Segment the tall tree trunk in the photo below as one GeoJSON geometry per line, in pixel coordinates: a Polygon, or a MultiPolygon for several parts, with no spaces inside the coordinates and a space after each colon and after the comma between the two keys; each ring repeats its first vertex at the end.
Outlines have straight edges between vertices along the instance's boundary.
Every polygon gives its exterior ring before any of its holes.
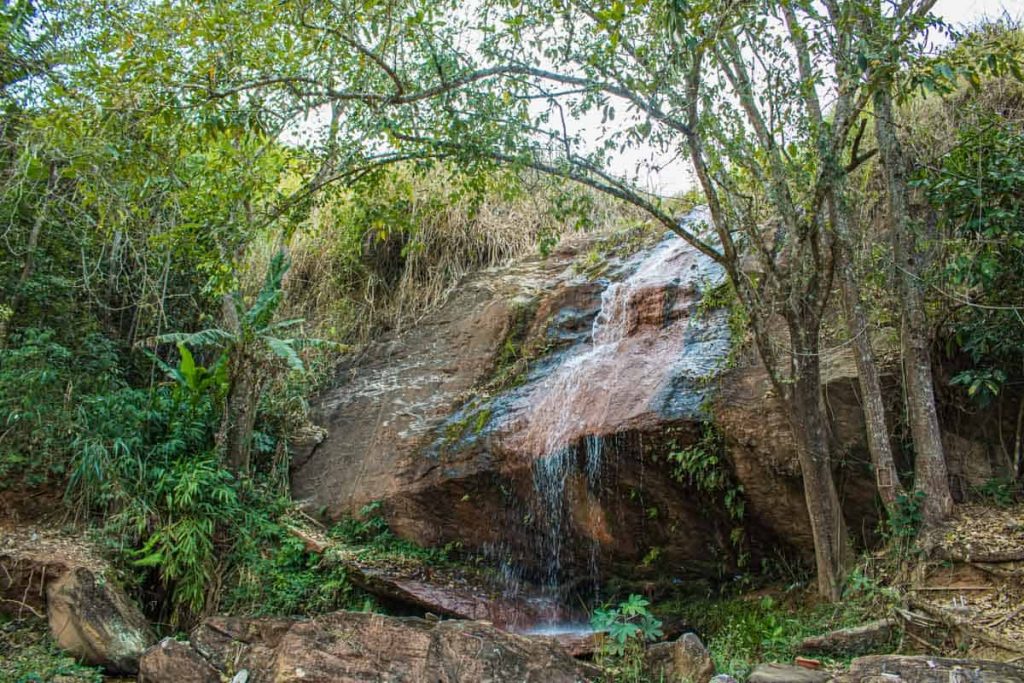
{"type": "Polygon", "coordinates": [[[257,408],[259,383],[252,375],[249,364],[243,357],[228,359],[232,367],[226,410],[227,427],[226,434],[226,461],[229,469],[239,476],[248,475],[250,471],[252,434],[255,427],[257,408]]]}
{"type": "Polygon", "coordinates": [[[843,578],[850,558],[847,531],[832,473],[830,453],[829,429],[821,389],[820,363],[817,322],[812,326],[801,320],[789,320],[789,326],[793,355],[793,375],[787,410],[800,462],[805,498],[814,540],[818,588],[819,594],[833,602],[840,600],[843,578]]]}
{"type": "Polygon", "coordinates": [[[891,510],[897,499],[904,491],[895,467],[876,360],[871,344],[867,319],[855,270],[853,247],[853,231],[845,194],[845,179],[838,178],[829,204],[830,220],[835,231],[839,274],[845,314],[856,365],[864,412],[868,447],[876,478],[877,491],[887,510],[891,510]]]}
{"type": "Polygon", "coordinates": [[[924,493],[923,518],[926,527],[949,517],[953,506],[935,402],[928,330],[923,298],[919,279],[921,255],[916,247],[911,224],[906,159],[896,133],[891,83],[883,82],[878,85],[874,95],[876,136],[886,183],[893,242],[893,252],[902,310],[902,349],[908,413],[915,454],[915,490],[924,493]]]}
{"type": "Polygon", "coordinates": [[[255,424],[259,382],[253,374],[252,362],[247,357],[241,324],[233,295],[227,293],[222,300],[222,312],[225,328],[231,332],[236,341],[229,349],[229,386],[221,428],[221,437],[225,445],[225,457],[228,468],[238,476],[248,475],[250,469],[252,432],[255,424]]]}

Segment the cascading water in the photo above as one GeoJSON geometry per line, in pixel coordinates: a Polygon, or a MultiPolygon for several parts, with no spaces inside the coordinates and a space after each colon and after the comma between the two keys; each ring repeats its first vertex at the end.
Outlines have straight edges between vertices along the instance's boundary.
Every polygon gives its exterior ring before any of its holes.
{"type": "MultiPolygon", "coordinates": [[[[678,291],[721,282],[721,271],[679,239],[667,239],[638,260],[631,276],[610,285],[602,292],[601,305],[592,325],[590,345],[563,362],[540,386],[521,426],[520,437],[535,455],[533,466],[534,500],[540,508],[538,512],[540,553],[546,560],[544,579],[549,592],[555,599],[567,599],[564,588],[567,551],[573,551],[575,560],[583,560],[581,548],[572,547],[573,526],[587,525],[589,541],[587,589],[594,596],[599,589],[600,531],[604,525],[601,494],[615,487],[605,480],[604,465],[608,424],[628,425],[635,416],[651,410],[649,397],[664,393],[666,388],[654,385],[665,376],[664,369],[696,362],[687,359],[683,349],[687,316],[673,309],[678,291]],[[639,382],[624,383],[618,375],[623,354],[650,367],[639,382]]],[[[568,582],[578,591],[582,582],[568,582]]]]}

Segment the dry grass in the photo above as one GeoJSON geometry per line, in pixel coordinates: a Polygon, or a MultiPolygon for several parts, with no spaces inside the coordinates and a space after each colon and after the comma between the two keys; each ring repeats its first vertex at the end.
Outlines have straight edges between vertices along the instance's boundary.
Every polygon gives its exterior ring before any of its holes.
{"type": "MultiPolygon", "coordinates": [[[[363,343],[385,331],[401,331],[441,305],[464,277],[477,270],[498,266],[539,251],[542,243],[552,244],[575,230],[601,230],[641,219],[639,212],[622,207],[606,197],[574,187],[559,186],[544,178],[495,175],[480,196],[460,191],[443,169],[419,176],[400,169],[371,190],[370,202],[381,214],[360,213],[352,208],[367,199],[350,191],[338,193],[314,209],[307,224],[293,236],[290,247],[293,264],[286,280],[287,297],[282,315],[306,318],[313,335],[348,343],[363,343]],[[566,201],[573,203],[577,212],[565,212],[566,201]],[[400,214],[387,216],[397,208],[400,214]]],[[[253,251],[249,271],[258,274],[271,251],[267,245],[253,251]]]]}

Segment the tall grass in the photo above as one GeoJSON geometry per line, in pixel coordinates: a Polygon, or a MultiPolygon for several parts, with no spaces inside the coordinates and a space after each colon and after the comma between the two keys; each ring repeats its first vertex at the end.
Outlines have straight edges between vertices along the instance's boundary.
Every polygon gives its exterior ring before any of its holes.
{"type": "MultiPolygon", "coordinates": [[[[548,250],[571,232],[598,230],[637,216],[604,196],[573,186],[534,176],[497,172],[467,180],[442,167],[424,173],[400,166],[362,186],[332,193],[319,203],[289,242],[293,265],[286,282],[287,298],[284,315],[306,317],[317,336],[350,343],[363,343],[380,332],[404,330],[444,302],[465,276],[477,270],[506,264],[518,258],[548,250]]],[[[257,274],[270,255],[270,244],[253,250],[250,271],[257,274]]]]}

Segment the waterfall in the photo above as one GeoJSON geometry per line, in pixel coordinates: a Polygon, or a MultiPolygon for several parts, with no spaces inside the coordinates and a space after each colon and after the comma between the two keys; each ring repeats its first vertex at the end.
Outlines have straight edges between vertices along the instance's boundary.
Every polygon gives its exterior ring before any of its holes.
{"type": "Polygon", "coordinates": [[[698,408],[703,396],[696,383],[728,346],[728,338],[718,334],[702,338],[703,326],[691,327],[693,309],[703,286],[713,286],[724,279],[723,270],[679,238],[671,237],[631,261],[631,273],[621,281],[609,284],[601,294],[601,304],[593,321],[589,342],[560,363],[549,376],[541,378],[526,398],[514,437],[517,451],[532,455],[533,508],[530,517],[535,525],[536,550],[543,561],[541,572],[544,586],[552,598],[564,602],[570,589],[598,595],[602,542],[608,543],[611,520],[604,516],[615,488],[606,461],[615,454],[607,440],[649,422],[651,415],[680,414],[698,408]],[[575,576],[566,588],[566,568],[586,566],[587,577],[575,576]],[[589,547],[577,545],[586,536],[589,547]]]}

